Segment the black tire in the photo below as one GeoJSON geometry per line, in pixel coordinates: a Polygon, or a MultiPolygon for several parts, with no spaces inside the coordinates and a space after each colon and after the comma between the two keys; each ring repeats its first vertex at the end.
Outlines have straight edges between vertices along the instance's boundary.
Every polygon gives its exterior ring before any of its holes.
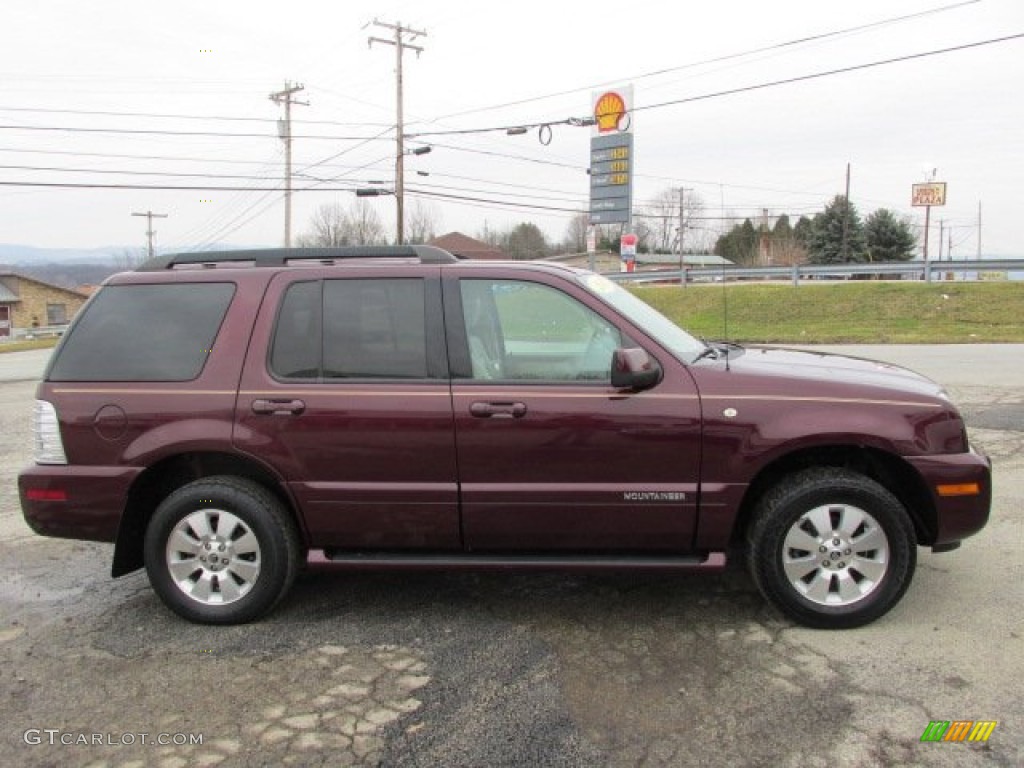
{"type": "Polygon", "coordinates": [[[906,511],[896,497],[875,481],[856,472],[838,468],[826,467],[806,470],[787,477],[766,494],[757,505],[748,534],[748,565],[753,579],[766,599],[789,617],[803,625],[814,628],[841,629],[865,625],[884,615],[900,600],[910,584],[916,564],[916,534],[906,511]]]}
{"type": "Polygon", "coordinates": [[[147,527],[144,548],[145,564],[152,587],[170,609],[190,621],[209,624],[233,624],[251,621],[268,612],[286,593],[294,581],[301,553],[297,530],[278,499],[260,485],[247,479],[229,476],[216,476],[195,481],[175,490],[158,506],[147,527]]]}

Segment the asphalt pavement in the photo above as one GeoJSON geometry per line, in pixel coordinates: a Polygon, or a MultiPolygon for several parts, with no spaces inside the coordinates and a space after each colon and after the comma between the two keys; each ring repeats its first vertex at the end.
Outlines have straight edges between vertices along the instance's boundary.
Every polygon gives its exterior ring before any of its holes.
{"type": "Polygon", "coordinates": [[[964,410],[972,437],[994,460],[995,498],[990,525],[956,552],[939,555],[920,549],[918,572],[904,600],[880,621],[862,629],[826,633],[795,627],[765,605],[741,567],[711,576],[515,574],[357,574],[302,577],[285,602],[266,620],[249,626],[218,628],[186,624],[160,605],[142,573],[110,580],[110,545],[39,538],[21,520],[13,478],[30,457],[29,418],[34,385],[47,355],[0,359],[0,558],[0,716],[4,766],[403,766],[773,766],[1016,766],[1024,764],[1024,643],[1022,639],[1024,464],[1024,345],[841,347],[842,351],[904,365],[940,380],[964,410]],[[922,743],[923,730],[933,720],[996,720],[988,743],[922,743]]]}

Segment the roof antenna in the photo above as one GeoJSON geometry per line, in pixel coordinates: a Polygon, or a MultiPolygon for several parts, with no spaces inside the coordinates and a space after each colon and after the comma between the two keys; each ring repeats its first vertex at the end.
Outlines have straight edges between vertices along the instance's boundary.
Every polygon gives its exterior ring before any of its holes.
{"type": "Polygon", "coordinates": [[[723,306],[723,338],[726,372],[730,371],[728,327],[728,299],[726,287],[726,275],[725,262],[723,259],[722,268],[723,306]]]}

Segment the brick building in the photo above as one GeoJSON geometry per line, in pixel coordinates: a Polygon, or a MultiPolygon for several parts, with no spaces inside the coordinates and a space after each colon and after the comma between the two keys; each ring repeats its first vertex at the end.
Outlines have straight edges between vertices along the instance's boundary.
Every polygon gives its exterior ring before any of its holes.
{"type": "Polygon", "coordinates": [[[63,326],[67,324],[88,298],[86,294],[11,272],[0,272],[0,339],[21,335],[35,327],[63,326]]]}

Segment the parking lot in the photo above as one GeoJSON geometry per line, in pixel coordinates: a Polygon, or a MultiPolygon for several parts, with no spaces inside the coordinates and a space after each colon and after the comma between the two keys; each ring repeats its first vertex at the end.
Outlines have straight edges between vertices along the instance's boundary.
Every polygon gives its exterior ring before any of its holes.
{"type": "Polygon", "coordinates": [[[1024,346],[1020,345],[856,347],[845,351],[908,366],[942,381],[967,417],[972,439],[992,455],[996,497],[989,526],[955,552],[939,555],[921,549],[916,577],[904,601],[881,621],[863,629],[833,633],[796,628],[766,606],[738,564],[722,576],[511,574],[344,574],[302,577],[281,607],[259,624],[222,628],[186,624],[159,604],[143,573],[110,580],[110,545],[47,539],[33,535],[21,518],[14,477],[30,457],[29,420],[34,381],[48,352],[0,354],[0,625],[0,709],[6,765],[206,766],[305,765],[462,766],[1013,766],[1024,764],[1024,622],[1024,569],[1020,552],[1024,537],[1024,346]],[[998,721],[987,744],[921,743],[922,732],[931,720],[998,721]]]}

